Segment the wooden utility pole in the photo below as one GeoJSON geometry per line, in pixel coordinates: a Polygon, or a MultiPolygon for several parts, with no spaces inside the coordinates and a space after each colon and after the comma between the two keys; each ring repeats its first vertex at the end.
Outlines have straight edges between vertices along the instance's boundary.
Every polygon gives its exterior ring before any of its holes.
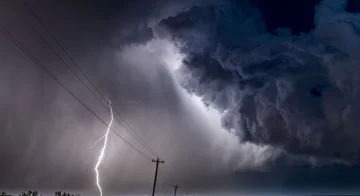
{"type": "Polygon", "coordinates": [[[155,192],[157,177],[157,175],[159,163],[164,163],[164,161],[160,161],[160,160],[158,157],[157,160],[152,160],[152,162],[156,162],[156,167],[154,181],[153,187],[152,196],[154,196],[155,192]]]}
{"type": "Polygon", "coordinates": [[[179,188],[178,185],[174,185],[176,186],[172,186],[175,188],[174,195],[175,196],[176,196],[177,190],[179,188]]]}

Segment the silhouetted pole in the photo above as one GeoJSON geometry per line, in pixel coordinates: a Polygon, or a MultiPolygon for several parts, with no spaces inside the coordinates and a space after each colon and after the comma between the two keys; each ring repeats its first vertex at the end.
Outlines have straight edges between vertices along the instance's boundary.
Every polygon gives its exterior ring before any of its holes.
{"type": "Polygon", "coordinates": [[[172,186],[175,188],[174,195],[175,196],[176,196],[177,189],[179,188],[178,185],[174,185],[176,186],[172,186]]]}
{"type": "Polygon", "coordinates": [[[156,162],[156,167],[154,180],[153,189],[152,196],[154,196],[155,192],[157,177],[158,167],[159,163],[164,163],[164,161],[160,161],[160,160],[158,157],[157,160],[152,160],[152,162],[156,162]]]}

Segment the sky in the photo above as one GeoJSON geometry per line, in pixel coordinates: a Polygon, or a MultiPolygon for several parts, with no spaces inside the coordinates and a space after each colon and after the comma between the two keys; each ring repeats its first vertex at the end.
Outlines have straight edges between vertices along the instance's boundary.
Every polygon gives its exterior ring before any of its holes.
{"type": "Polygon", "coordinates": [[[114,0],[62,1],[28,0],[18,1],[0,0],[0,25],[7,33],[0,32],[0,108],[0,128],[2,135],[0,139],[0,190],[15,191],[35,188],[45,193],[61,189],[75,192],[98,195],[95,178],[94,168],[102,146],[102,138],[106,128],[99,119],[106,123],[110,121],[110,113],[101,100],[100,92],[110,101],[116,117],[112,127],[119,135],[111,132],[103,161],[100,167],[100,180],[105,194],[150,194],[156,165],[150,161],[158,156],[167,163],[159,167],[157,193],[172,194],[174,183],[180,186],[179,193],[300,193],[357,192],[360,181],[360,149],[357,117],[360,111],[358,86],[360,38],[360,4],[355,0],[309,0],[305,1],[267,0],[181,0],[118,1],[114,0]],[[69,93],[34,62],[39,62],[68,89],[69,93]],[[148,150],[130,132],[135,132],[152,150],[148,150]],[[10,40],[11,36],[22,45],[17,46],[10,40]],[[32,55],[32,59],[20,49],[22,47],[32,55]]]}

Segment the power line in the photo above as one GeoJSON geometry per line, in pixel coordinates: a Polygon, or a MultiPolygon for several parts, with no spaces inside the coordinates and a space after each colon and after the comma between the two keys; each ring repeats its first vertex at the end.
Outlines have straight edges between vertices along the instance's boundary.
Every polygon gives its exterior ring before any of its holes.
{"type": "Polygon", "coordinates": [[[159,183],[158,183],[163,193],[165,193],[166,189],[165,184],[167,179],[165,175],[164,172],[161,170],[159,171],[163,174],[164,174],[164,175],[160,175],[159,176],[159,183]]]}
{"type": "MultiPolygon", "coordinates": [[[[63,12],[57,7],[52,6],[57,4],[52,4],[51,1],[42,1],[42,6],[44,6],[44,8],[48,10],[54,14],[57,15],[61,15],[63,16],[65,20],[72,19],[72,18],[68,17],[71,15],[63,15],[63,12]]],[[[93,33],[97,35],[97,37],[101,38],[101,41],[108,41],[109,38],[108,37],[106,34],[106,33],[98,31],[98,28],[92,27],[92,28],[85,25],[80,25],[82,24],[77,23],[76,26],[78,29],[80,26],[83,28],[88,32],[89,32],[93,33]]],[[[36,4],[38,5],[41,3],[37,0],[36,4]]]]}
{"type": "MultiPolygon", "coordinates": [[[[10,40],[25,53],[28,57],[46,73],[56,82],[67,92],[76,100],[82,105],[91,113],[101,122],[106,126],[109,127],[109,125],[105,122],[93,111],[83,102],[82,102],[80,98],[75,95],[71,90],[54,75],[33,55],[4,27],[0,22],[0,31],[10,40]]],[[[142,152],[126,140],[112,128],[110,126],[110,128],[115,134],[136,151],[145,158],[151,161],[152,159],[148,157],[142,152]]]]}
{"type": "Polygon", "coordinates": [[[163,164],[162,167],[164,174],[166,178],[170,178],[169,177],[168,173],[164,166],[163,164]]]}
{"type": "Polygon", "coordinates": [[[173,183],[174,183],[174,179],[173,179],[168,171],[166,164],[165,162],[162,166],[162,171],[163,169],[166,178],[173,183]]]}
{"type": "MultiPolygon", "coordinates": [[[[97,100],[103,104],[102,102],[84,82],[84,81],[80,79],[76,73],[75,73],[71,67],[61,56],[56,50],[52,48],[50,44],[45,39],[35,28],[19,11],[18,13],[21,17],[31,28],[42,40],[55,54],[61,61],[69,70],[82,84],[86,87],[97,100]]],[[[108,111],[108,107],[106,107],[107,109],[108,111]]]]}
{"type": "MultiPolygon", "coordinates": [[[[38,16],[26,2],[26,1],[22,0],[21,1],[29,10],[45,30],[55,41],[60,48],[71,61],[80,72],[103,99],[105,99],[105,96],[103,94],[94,84],[81,68],[70,55],[57,39],[51,32],[38,16]]],[[[116,114],[115,119],[138,141],[140,142],[140,144],[156,157],[160,157],[150,146],[146,144],[131,126],[123,119],[121,117],[118,112],[114,109],[114,113],[116,114]],[[117,115],[120,119],[116,118],[117,115]]],[[[35,28],[20,14],[22,17],[42,39],[52,50],[68,68],[76,78],[80,80],[82,84],[86,86],[86,87],[97,100],[108,110],[110,110],[108,108],[95,94],[77,75],[66,62],[51,46],[41,35],[41,34],[37,32],[35,28]]]]}
{"type": "Polygon", "coordinates": [[[165,168],[161,167],[163,169],[161,170],[164,175],[165,179],[171,183],[175,182],[172,180],[171,179],[167,173],[164,169],[165,168]]]}
{"type": "MultiPolygon", "coordinates": [[[[96,86],[76,62],[65,48],[55,36],[47,27],[37,14],[36,14],[25,0],[20,0],[28,9],[45,30],[57,44],[64,53],[70,60],[84,77],[100,96],[103,100],[105,97],[99,88],[96,87],[96,86]]],[[[160,156],[143,140],[126,120],[122,119],[118,112],[114,109],[113,109],[115,114],[116,114],[115,118],[118,122],[118,123],[122,125],[126,131],[130,133],[142,146],[155,156],[160,158],[160,156]]],[[[66,62],[61,56],[60,54],[56,52],[46,40],[42,37],[40,33],[37,32],[35,28],[31,25],[29,21],[27,20],[20,14],[23,18],[33,29],[41,38],[43,40],[68,68],[76,78],[80,80],[82,84],[86,86],[86,87],[97,100],[108,110],[110,109],[96,96],[96,95],[86,83],[79,77],[77,75],[66,62]]],[[[162,167],[169,179],[169,174],[168,169],[166,164],[165,163],[162,167]]],[[[188,120],[187,117],[186,120],[188,120]]]]}
{"type": "MultiPolygon", "coordinates": [[[[77,75],[66,62],[61,56],[59,53],[54,50],[51,46],[27,19],[20,13],[19,13],[25,22],[29,24],[33,30],[47,45],[56,55],[66,66],[77,79],[81,81],[81,82],[91,93],[108,111],[108,108],[95,94],[90,88],[90,87],[86,85],[84,81],[79,77],[77,75]]],[[[101,96],[101,97],[105,99],[105,97],[101,92],[91,81],[86,75],[84,71],[82,71],[80,67],[76,63],[73,59],[65,49],[55,37],[48,29],[46,26],[35,13],[31,10],[30,6],[23,1],[24,3],[28,8],[31,12],[37,19],[43,27],[51,36],[56,42],[64,52],[72,61],[81,72],[83,75],[89,82],[97,91],[101,96]]],[[[121,119],[120,115],[114,110],[116,115],[122,120],[119,120],[119,119],[115,117],[116,119],[137,141],[150,152],[157,157],[160,157],[155,151],[151,149],[151,147],[146,144],[136,132],[125,120],[121,119]]],[[[164,166],[162,165],[166,178],[171,179],[167,168],[166,163],[164,166]]],[[[115,132],[118,136],[119,136],[117,132],[115,132]]]]}
{"type": "MultiPolygon", "coordinates": [[[[106,126],[110,126],[105,122],[94,112],[79,98],[63,83],[54,75],[32,54],[14,37],[11,33],[7,31],[5,27],[0,24],[2,29],[0,29],[11,41],[15,44],[34,62],[46,73],[72,96],[80,103],[99,120],[106,126]]],[[[21,13],[19,13],[26,23],[30,25],[33,30],[45,43],[56,55],[66,66],[71,72],[91,93],[103,106],[104,104],[76,73],[72,70],[69,64],[63,59],[59,53],[54,50],[51,46],[45,39],[31,24],[21,13]]],[[[132,131],[126,130],[130,133],[148,150],[155,156],[160,157],[159,155],[148,146],[125,120],[122,119],[123,123],[115,117],[119,121],[121,125],[130,129],[132,131]]],[[[114,129],[110,127],[110,128],[114,133],[146,159],[151,160],[151,159],[120,135],[114,129]]],[[[93,86],[96,89],[103,99],[107,99],[103,95],[90,80],[83,71],[82,73],[93,86]]],[[[166,165],[162,166],[164,171],[165,177],[168,179],[170,179],[168,170],[166,165]]],[[[119,114],[118,115],[115,110],[116,114],[121,118],[119,114]]],[[[58,40],[57,43],[61,46],[58,40]]],[[[79,71],[82,68],[78,67],[79,71]]],[[[108,110],[106,106],[104,107],[108,110]]],[[[66,52],[64,48],[64,52],[66,52]]]]}
{"type": "MultiPolygon", "coordinates": [[[[21,1],[29,10],[32,14],[45,30],[55,41],[59,46],[60,48],[73,63],[84,76],[91,84],[100,95],[102,95],[102,94],[98,88],[96,88],[96,87],[91,81],[85,74],[80,67],[81,66],[78,66],[74,59],[73,59],[65,49],[59,42],[54,35],[50,32],[46,26],[42,21],[32,9],[26,2],[27,1],[22,0],[21,1]]],[[[104,95],[103,98],[105,98],[104,95]]]]}

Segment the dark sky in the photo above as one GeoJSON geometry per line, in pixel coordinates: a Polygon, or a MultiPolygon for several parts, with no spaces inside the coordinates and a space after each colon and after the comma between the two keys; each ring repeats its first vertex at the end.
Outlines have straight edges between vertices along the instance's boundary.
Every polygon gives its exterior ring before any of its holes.
{"type": "MultiPolygon", "coordinates": [[[[276,192],[355,191],[360,183],[360,152],[358,122],[360,111],[358,86],[360,41],[360,5],[357,0],[248,0],[205,1],[197,0],[175,0],[123,1],[117,0],[62,1],[26,0],[27,4],[41,21],[41,24],[22,1],[0,1],[0,24],[95,113],[107,123],[110,115],[85,86],[95,90],[80,72],[84,72],[94,85],[111,101],[114,109],[166,163],[170,179],[166,179],[162,167],[159,174],[159,192],[172,193],[172,185],[177,182],[183,192],[221,192],[272,191],[276,192]],[[52,34],[56,40],[42,27],[42,22],[52,34]],[[58,43],[63,46],[72,59],[65,54],[58,43]],[[85,82],[84,86],[73,73],[85,82]]],[[[15,191],[22,189],[35,188],[44,191],[62,189],[98,194],[95,184],[94,168],[102,143],[91,146],[104,134],[105,126],[41,69],[1,32],[0,37],[0,128],[2,135],[0,139],[0,189],[15,191]]],[[[139,192],[148,194],[151,189],[155,165],[140,155],[112,132],[101,171],[101,181],[106,194],[139,192]]],[[[125,127],[115,121],[114,127],[124,138],[151,158],[156,158],[127,132],[125,127]]]]}

